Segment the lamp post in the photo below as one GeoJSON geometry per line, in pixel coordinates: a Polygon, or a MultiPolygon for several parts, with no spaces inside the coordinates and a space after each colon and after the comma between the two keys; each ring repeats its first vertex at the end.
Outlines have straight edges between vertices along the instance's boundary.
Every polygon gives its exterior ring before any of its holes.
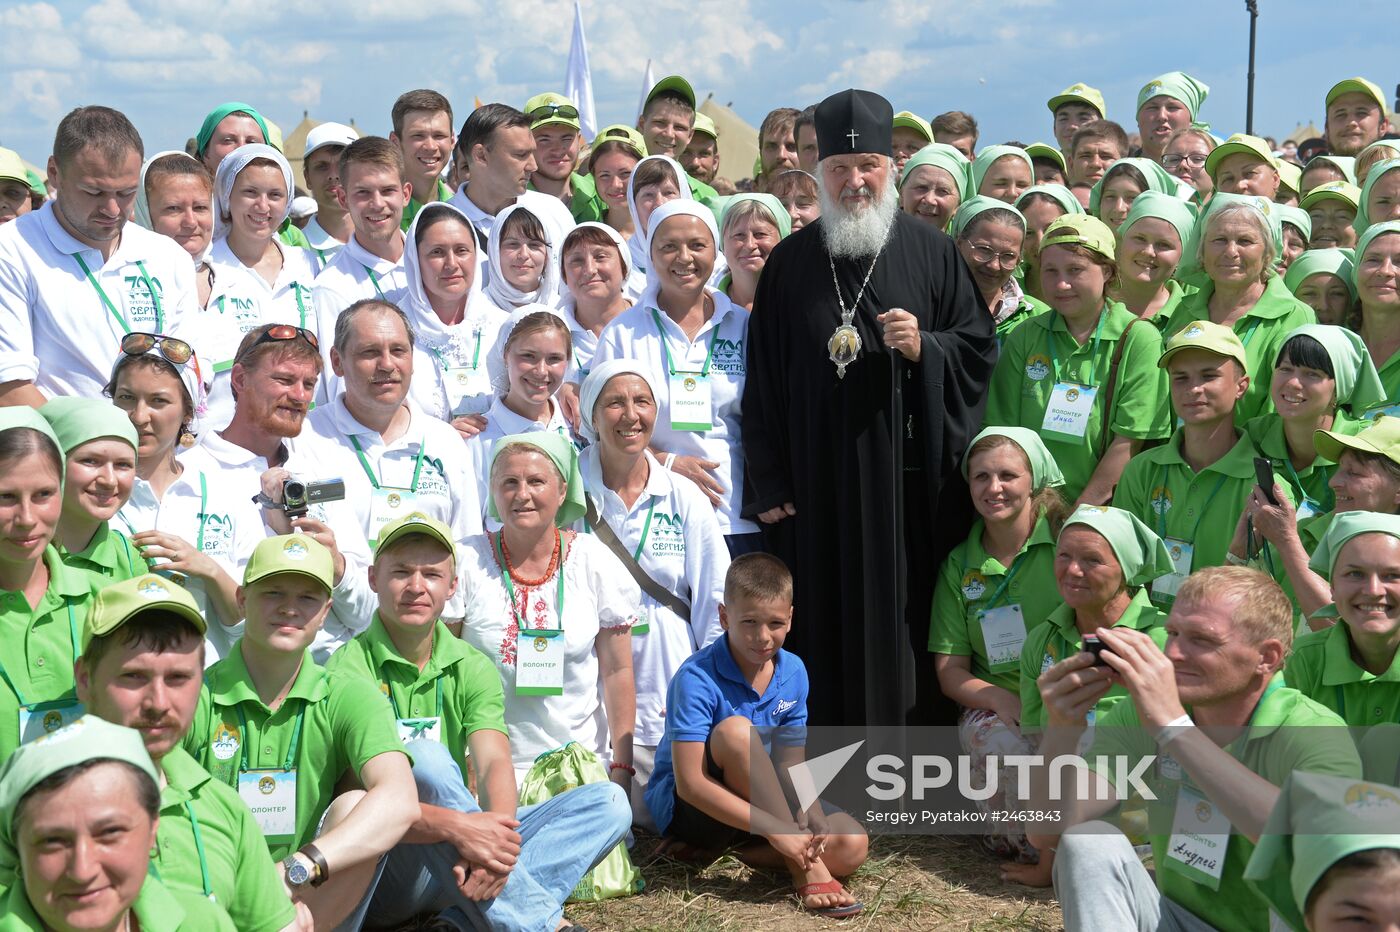
{"type": "Polygon", "coordinates": [[[1253,120],[1254,108],[1256,28],[1258,16],[1258,5],[1257,0],[1245,0],[1245,4],[1250,17],[1249,30],[1249,52],[1247,82],[1247,98],[1246,133],[1250,135],[1254,134],[1253,120]]]}

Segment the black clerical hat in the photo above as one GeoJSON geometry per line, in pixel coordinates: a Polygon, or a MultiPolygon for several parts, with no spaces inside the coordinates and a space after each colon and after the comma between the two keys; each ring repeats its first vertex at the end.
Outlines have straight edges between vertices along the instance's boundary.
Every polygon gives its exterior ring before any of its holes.
{"type": "Polygon", "coordinates": [[[876,153],[889,156],[892,152],[893,109],[889,101],[875,93],[853,88],[831,95],[815,107],[815,126],[820,160],[835,155],[859,153],[876,153]]]}

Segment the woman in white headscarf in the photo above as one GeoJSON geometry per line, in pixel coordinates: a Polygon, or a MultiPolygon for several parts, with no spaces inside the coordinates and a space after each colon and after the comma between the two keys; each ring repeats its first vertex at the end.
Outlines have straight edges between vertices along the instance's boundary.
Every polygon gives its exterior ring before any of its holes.
{"type": "MultiPolygon", "coordinates": [[[[652,213],[662,205],[673,200],[694,200],[685,171],[675,159],[660,154],[641,159],[629,178],[627,196],[635,233],[628,240],[631,270],[626,289],[629,298],[636,299],[651,282],[648,273],[651,263],[648,253],[648,221],[652,213]]],[[[728,270],[722,252],[718,258],[710,281],[710,285],[716,285],[728,270]]]]}
{"type": "Polygon", "coordinates": [[[559,252],[549,226],[527,208],[513,203],[498,214],[487,244],[489,270],[484,292],[496,306],[508,315],[517,308],[532,304],[555,306],[558,300],[559,282],[559,252]]]}
{"type": "Polygon", "coordinates": [[[189,253],[195,265],[200,307],[206,306],[213,286],[214,274],[209,262],[213,236],[213,179],[203,163],[180,150],[166,150],[156,154],[143,163],[132,219],[141,226],[173,239],[189,253]]]}

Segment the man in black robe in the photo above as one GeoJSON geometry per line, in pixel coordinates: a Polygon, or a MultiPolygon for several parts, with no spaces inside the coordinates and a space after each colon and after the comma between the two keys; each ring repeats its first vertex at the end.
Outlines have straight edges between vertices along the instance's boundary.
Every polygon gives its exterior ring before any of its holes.
{"type": "Polygon", "coordinates": [[[927,648],[933,583],[943,557],[969,532],[971,509],[959,462],[979,426],[996,350],[992,321],[951,238],[897,210],[891,144],[893,110],[886,100],[869,92],[848,89],[823,101],[816,109],[822,217],[775,246],[759,282],[749,329],[743,429],[748,481],[744,513],[763,522],[767,548],[787,562],[795,574],[795,622],[786,646],[805,661],[810,677],[809,722],[818,725],[950,723],[927,648]]]}

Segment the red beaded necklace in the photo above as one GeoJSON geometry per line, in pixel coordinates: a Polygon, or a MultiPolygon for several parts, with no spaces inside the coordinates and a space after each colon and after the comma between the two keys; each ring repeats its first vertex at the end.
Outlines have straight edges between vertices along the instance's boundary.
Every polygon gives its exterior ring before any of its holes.
{"type": "Polygon", "coordinates": [[[517,574],[513,566],[503,530],[498,535],[499,542],[506,569],[512,581],[523,588],[538,588],[551,578],[557,570],[562,550],[562,534],[556,529],[555,541],[551,557],[545,572],[539,579],[528,579],[517,574]]]}

